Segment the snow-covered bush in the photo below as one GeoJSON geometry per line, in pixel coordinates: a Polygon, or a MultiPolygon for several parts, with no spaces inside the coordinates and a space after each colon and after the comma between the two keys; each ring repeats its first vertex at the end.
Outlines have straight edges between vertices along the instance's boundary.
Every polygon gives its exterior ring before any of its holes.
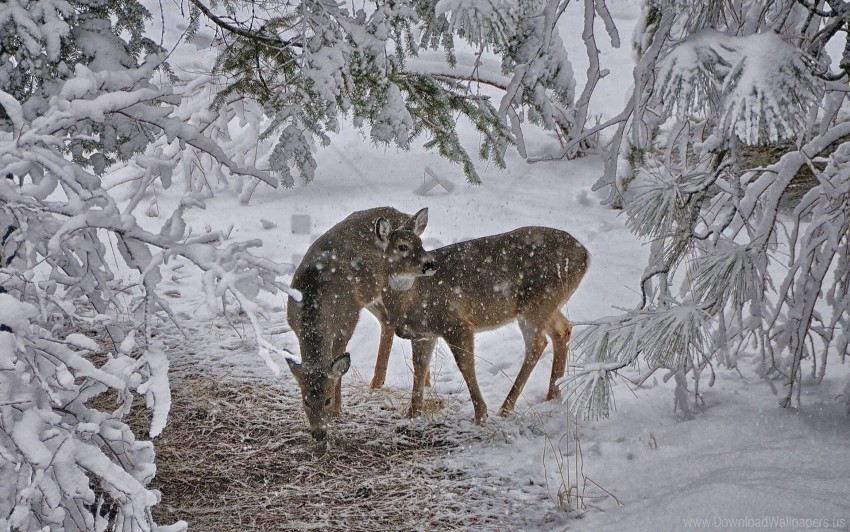
{"type": "Polygon", "coordinates": [[[660,368],[676,376],[678,406],[689,414],[684,392],[687,372],[698,382],[703,369],[712,372],[715,361],[734,368],[739,354],[754,350],[761,355],[760,373],[769,381],[782,379],[781,406],[790,406],[801,380],[803,358],[811,360],[813,380],[822,381],[828,355],[846,357],[848,350],[850,259],[850,123],[842,112],[850,66],[849,47],[834,73],[825,46],[850,19],[845,2],[822,4],[745,2],[724,3],[683,0],[646,0],[644,7],[644,24],[634,40],[639,59],[634,71],[635,87],[631,101],[619,118],[606,164],[606,173],[596,187],[608,187],[610,203],[624,207],[630,229],[651,242],[651,255],[642,280],[642,302],[637,310],[591,324],[576,341],[586,360],[577,380],[575,405],[587,416],[605,415],[610,409],[610,379],[615,371],[633,363],[641,353],[649,366],[641,381],[660,368]],[[774,160],[753,166],[751,152],[769,149],[779,153],[774,160]]]}
{"type": "Polygon", "coordinates": [[[7,530],[104,530],[111,523],[116,530],[182,530],[186,524],[178,523],[170,527],[155,527],[149,509],[159,501],[159,493],[144,488],[156,473],[152,442],[137,441],[131,429],[121,420],[130,408],[133,392],[145,394],[155,411],[151,434],[155,435],[163,428],[170,400],[167,377],[168,361],[160,345],[149,345],[143,357],[130,356],[133,341],[127,341],[99,367],[90,358],[101,350],[90,337],[75,333],[58,338],[42,325],[39,307],[20,301],[8,293],[0,293],[0,321],[8,330],[0,332],[0,526],[7,530]],[[115,412],[106,412],[87,406],[87,400],[107,391],[113,392],[117,398],[115,412]]]}
{"type": "MultiPolygon", "coordinates": [[[[221,149],[226,156],[243,170],[234,172],[231,164],[222,164],[221,153],[212,153],[204,147],[196,147],[189,143],[177,142],[166,136],[160,136],[147,146],[145,153],[157,159],[177,160],[174,171],[180,178],[185,193],[205,199],[220,193],[239,196],[241,203],[248,203],[258,186],[267,184],[264,178],[246,170],[256,168],[267,169],[271,167],[270,158],[275,143],[273,139],[263,138],[263,131],[270,121],[256,101],[232,95],[213,108],[209,104],[215,100],[221,88],[216,76],[205,72],[193,73],[181,72],[179,77],[173,76],[168,80],[178,103],[174,105],[173,117],[194,127],[221,149]]],[[[139,181],[148,173],[144,164],[131,159],[121,175],[121,182],[139,181]]],[[[290,187],[295,184],[287,166],[287,171],[274,176],[282,186],[290,187]]],[[[153,216],[159,213],[157,198],[152,197],[148,209],[153,216]]],[[[114,186],[121,184],[113,180],[109,185],[114,186]]],[[[170,178],[162,184],[170,186],[170,178]]]]}
{"type": "Polygon", "coordinates": [[[262,355],[274,366],[269,353],[276,349],[263,339],[257,319],[264,309],[253,300],[260,290],[289,289],[275,279],[287,269],[248,252],[261,242],[228,242],[225,234],[215,231],[191,236],[182,217],[187,209],[203,207],[202,197],[191,188],[158,232],[143,229],[136,221],[137,210],[155,182],[167,189],[184,150],[169,147],[188,145],[230,171],[275,185],[278,179],[232,160],[215,141],[174,115],[177,99],[168,83],[154,84],[155,72],[167,72],[159,46],[142,36],[148,12],[137,2],[14,0],[0,4],[0,413],[0,528],[15,530],[178,530],[186,524],[158,527],[150,512],[159,495],[146,487],[155,473],[153,444],[139,441],[124,421],[135,395],[141,395],[152,412],[151,437],[164,430],[170,405],[166,348],[152,339],[154,320],[172,317],[168,304],[157,294],[161,265],[179,256],[201,269],[210,306],[235,300],[254,327],[262,355]],[[142,171],[132,180],[130,197],[119,203],[103,185],[99,175],[116,161],[129,161],[142,171]],[[89,402],[97,395],[114,400],[114,411],[101,411],[89,402]],[[99,343],[80,331],[103,331],[99,343]]]}

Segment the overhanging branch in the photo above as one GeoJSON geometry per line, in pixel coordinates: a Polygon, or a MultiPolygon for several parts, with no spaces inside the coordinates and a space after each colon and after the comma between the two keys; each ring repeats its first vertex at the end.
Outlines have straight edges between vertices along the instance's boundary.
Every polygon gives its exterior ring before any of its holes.
{"type": "Polygon", "coordinates": [[[199,10],[218,27],[226,31],[254,41],[258,41],[274,47],[302,47],[301,43],[282,39],[276,36],[266,35],[259,31],[249,30],[231,24],[216,15],[205,5],[199,0],[190,0],[190,3],[199,10]]]}

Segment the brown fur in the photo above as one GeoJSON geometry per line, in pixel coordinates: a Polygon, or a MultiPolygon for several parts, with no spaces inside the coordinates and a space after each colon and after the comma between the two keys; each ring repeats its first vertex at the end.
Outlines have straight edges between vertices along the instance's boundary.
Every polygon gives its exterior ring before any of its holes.
{"type": "MultiPolygon", "coordinates": [[[[503,416],[512,411],[526,381],[547,343],[546,336],[552,338],[554,355],[547,400],[559,396],[557,381],[563,376],[567,358],[567,348],[572,326],[560,310],[578,286],[589,266],[589,255],[586,249],[567,232],[543,227],[525,227],[510,232],[442,247],[431,252],[437,267],[434,276],[417,278],[410,290],[398,291],[386,286],[381,296],[391,324],[399,336],[411,339],[413,343],[414,381],[410,415],[418,415],[422,406],[424,381],[436,340],[440,337],[447,342],[469,389],[477,423],[483,423],[487,416],[487,408],[477,383],[475,372],[474,332],[498,327],[517,318],[526,344],[524,363],[500,411],[503,416]]],[[[394,273],[390,264],[390,277],[394,273]]]]}
{"type": "Polygon", "coordinates": [[[387,283],[387,261],[393,257],[392,250],[376,231],[378,222],[384,220],[385,237],[402,235],[411,242],[413,257],[408,261],[396,261],[396,268],[411,267],[414,273],[422,274],[423,250],[416,230],[421,233],[427,220],[427,210],[412,216],[388,207],[381,207],[353,213],[320,237],[312,244],[294,274],[291,286],[302,294],[301,302],[289,297],[287,308],[288,321],[300,342],[302,364],[290,363],[290,367],[301,388],[305,409],[314,435],[321,440],[324,435],[329,415],[339,415],[341,408],[340,378],[349,369],[350,361],[345,350],[358,321],[360,310],[367,307],[381,322],[381,339],[372,387],[379,387],[383,384],[393,336],[380,300],[381,290],[387,283]]]}

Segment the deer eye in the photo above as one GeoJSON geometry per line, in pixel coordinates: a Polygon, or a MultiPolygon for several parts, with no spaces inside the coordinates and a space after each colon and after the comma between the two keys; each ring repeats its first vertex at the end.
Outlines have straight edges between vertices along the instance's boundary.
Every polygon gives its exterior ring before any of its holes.
{"type": "Polygon", "coordinates": [[[329,406],[331,402],[331,400],[329,397],[325,402],[325,406],[329,406]]]}
{"type": "Polygon", "coordinates": [[[405,244],[401,244],[403,245],[399,245],[397,249],[401,252],[405,252],[409,250],[409,246],[405,244]]]}

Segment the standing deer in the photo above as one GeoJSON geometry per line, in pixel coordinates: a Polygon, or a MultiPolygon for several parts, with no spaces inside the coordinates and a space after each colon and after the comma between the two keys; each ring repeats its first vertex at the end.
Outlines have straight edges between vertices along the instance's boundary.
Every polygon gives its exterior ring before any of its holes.
{"type": "Polygon", "coordinates": [[[286,318],[299,340],[302,360],[300,364],[288,360],[291,370],[300,386],[305,410],[313,437],[318,440],[324,440],[330,415],[339,415],[341,408],[341,378],[350,368],[350,355],[344,351],[357,323],[361,309],[368,308],[381,322],[381,337],[372,388],[380,387],[384,380],[393,338],[393,332],[380,298],[382,288],[390,282],[387,277],[387,269],[390,264],[400,276],[433,274],[434,265],[419,239],[427,224],[427,208],[411,216],[388,207],[355,212],[317,239],[310,247],[294,274],[291,286],[302,294],[301,302],[289,297],[286,318]]]}
{"type": "Polygon", "coordinates": [[[564,231],[541,227],[525,227],[506,233],[450,245],[430,251],[438,268],[430,277],[412,276],[389,265],[388,285],[381,296],[391,323],[398,336],[412,340],[414,373],[413,390],[409,415],[416,416],[422,409],[424,380],[428,373],[430,358],[438,336],[447,342],[469,390],[474,408],[476,423],[483,424],[487,417],[487,408],[477,382],[475,370],[474,336],[476,332],[498,327],[517,318],[525,343],[525,357],[521,368],[499,413],[505,415],[512,411],[530,374],[547,344],[547,334],[553,341],[553,363],[547,400],[560,396],[557,380],[564,375],[572,326],[560,309],[577,288],[589,265],[589,253],[577,240],[564,231]]]}

